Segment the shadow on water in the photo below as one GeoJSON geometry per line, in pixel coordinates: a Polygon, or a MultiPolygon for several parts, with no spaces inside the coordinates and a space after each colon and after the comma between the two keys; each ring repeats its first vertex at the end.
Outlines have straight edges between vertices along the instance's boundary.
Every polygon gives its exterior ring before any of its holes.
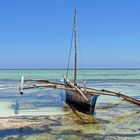
{"type": "MultiPolygon", "coordinates": [[[[77,123],[72,119],[75,119],[74,116],[71,117],[72,121],[68,117],[67,119],[66,115],[62,122],[62,118],[53,119],[48,117],[43,118],[49,123],[44,123],[40,126],[32,127],[34,126],[29,126],[18,128],[14,128],[10,129],[0,130],[0,139],[1,139],[5,138],[9,140],[14,139],[19,140],[23,140],[28,137],[38,137],[39,139],[43,134],[46,138],[52,136],[56,139],[63,138],[65,139],[70,138],[95,139],[103,139],[119,138],[135,138],[140,137],[140,133],[135,134],[133,133],[126,134],[122,133],[117,133],[119,132],[114,133],[110,132],[111,134],[106,133],[98,131],[100,129],[99,127],[95,128],[96,123],[91,126],[90,124],[88,128],[86,123],[82,124],[77,123]],[[82,128],[83,124],[87,129],[92,128],[90,129],[95,129],[96,131],[92,130],[91,132],[89,129],[90,133],[84,133],[83,130],[79,127],[80,125],[82,128]],[[78,128],[75,129],[75,126],[76,128],[79,124],[78,128]],[[69,123],[72,122],[72,124],[69,123]],[[69,122],[64,122],[67,121],[69,122]],[[74,123],[74,126],[71,125],[73,125],[74,123]],[[69,127],[70,124],[71,126],[69,127]]],[[[28,122],[31,118],[31,120],[36,122],[38,120],[42,119],[41,117],[40,119],[35,117],[34,118],[26,117],[22,117],[28,119],[28,122]]],[[[79,122],[82,122],[81,119],[82,121],[81,117],[79,122]]],[[[17,104],[17,111],[18,109],[18,102],[17,104]]],[[[76,115],[77,117],[77,112],[76,115]]]]}
{"type": "Polygon", "coordinates": [[[31,134],[29,135],[35,134],[39,134],[44,132],[48,132],[52,130],[50,128],[46,128],[45,130],[34,129],[30,127],[26,127],[24,128],[18,128],[10,129],[0,130],[0,138],[1,138],[12,135],[27,135],[31,134]]]}
{"type": "Polygon", "coordinates": [[[18,115],[19,111],[19,102],[20,101],[16,100],[15,109],[14,113],[17,115],[18,115]]]}
{"type": "MultiPolygon", "coordinates": [[[[14,110],[14,114],[18,115],[20,113],[18,112],[24,110],[28,111],[26,110],[36,109],[36,110],[44,107],[63,107],[63,106],[65,102],[65,94],[64,92],[52,93],[50,91],[50,94],[42,93],[40,92],[41,95],[38,98],[38,94],[33,94],[36,92],[33,92],[33,93],[27,96],[27,99],[26,96],[20,97],[11,97],[14,98],[10,101],[12,101],[12,103],[9,109],[13,109],[14,110]]],[[[4,97],[5,101],[9,101],[9,98],[8,97],[4,97]]],[[[1,98],[1,94],[0,96],[1,98]]],[[[35,112],[35,110],[33,111],[35,112]]]]}
{"type": "MultiPolygon", "coordinates": [[[[93,132],[94,133],[84,134],[82,131],[78,130],[65,130],[58,132],[53,132],[52,127],[51,129],[49,125],[45,125],[43,126],[39,129],[35,129],[30,127],[20,128],[2,130],[0,132],[0,137],[1,139],[4,138],[8,137],[6,138],[10,140],[13,139],[19,139],[21,140],[25,138],[26,137],[35,135],[35,136],[39,135],[44,134],[47,139],[48,134],[49,135],[52,135],[56,137],[54,138],[62,138],[64,137],[69,138],[75,136],[78,138],[91,139],[101,139],[101,140],[109,138],[135,138],[140,137],[140,133],[134,134],[126,134],[120,133],[106,134],[108,135],[104,134],[101,134],[93,132]],[[14,138],[15,134],[18,137],[14,138]]],[[[54,124],[55,126],[59,124],[54,124]]]]}
{"type": "MultiPolygon", "coordinates": [[[[51,133],[52,129],[51,127],[55,127],[62,126],[61,122],[57,120],[49,118],[43,118],[46,120],[50,122],[51,122],[51,123],[44,125],[42,125],[39,127],[26,126],[26,127],[15,128],[0,130],[0,139],[3,138],[11,136],[9,137],[11,137],[16,135],[21,137],[21,136],[30,135],[38,135],[44,133],[51,133]]],[[[25,120],[25,118],[29,120],[29,119],[33,121],[37,121],[36,118],[29,118],[23,117],[25,120]]]]}

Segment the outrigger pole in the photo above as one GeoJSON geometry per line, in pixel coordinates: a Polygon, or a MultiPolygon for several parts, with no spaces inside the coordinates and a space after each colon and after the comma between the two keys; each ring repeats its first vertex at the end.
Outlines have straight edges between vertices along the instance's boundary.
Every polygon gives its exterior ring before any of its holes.
{"type": "Polygon", "coordinates": [[[112,96],[121,98],[127,101],[137,105],[140,106],[140,100],[134,98],[123,94],[124,93],[111,91],[110,90],[102,89],[101,90],[93,88],[87,87],[78,86],[78,87],[76,86],[68,80],[66,85],[65,83],[54,82],[47,80],[35,80],[27,79],[29,80],[24,80],[24,78],[22,75],[21,82],[19,88],[20,94],[23,94],[23,90],[26,89],[38,88],[42,88],[53,89],[62,90],[77,91],[79,95],[83,97],[84,98],[86,102],[90,102],[87,98],[88,95],[99,95],[112,96]],[[24,87],[24,82],[28,82],[26,81],[32,81],[42,83],[40,84],[34,84],[30,86],[26,86],[26,84],[24,87]]]}

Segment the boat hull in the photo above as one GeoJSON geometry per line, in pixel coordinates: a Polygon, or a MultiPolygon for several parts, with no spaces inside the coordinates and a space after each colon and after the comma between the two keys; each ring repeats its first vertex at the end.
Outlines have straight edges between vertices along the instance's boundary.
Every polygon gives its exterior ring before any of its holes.
{"type": "Polygon", "coordinates": [[[88,98],[90,102],[88,104],[85,100],[78,92],[74,91],[70,91],[66,90],[66,102],[74,107],[80,111],[85,113],[88,114],[93,114],[94,116],[95,112],[95,107],[98,96],[94,95],[95,96],[87,95],[85,94],[87,98],[88,98]]]}

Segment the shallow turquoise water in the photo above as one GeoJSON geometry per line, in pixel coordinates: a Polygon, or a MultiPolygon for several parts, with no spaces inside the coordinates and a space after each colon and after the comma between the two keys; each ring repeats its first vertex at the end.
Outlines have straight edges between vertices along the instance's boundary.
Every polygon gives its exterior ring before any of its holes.
{"type": "MultiPolygon", "coordinates": [[[[56,81],[60,81],[66,73],[65,70],[0,70],[0,105],[1,107],[0,118],[17,117],[26,117],[31,116],[37,118],[41,116],[63,116],[59,118],[61,120],[62,126],[52,126],[52,131],[47,133],[49,132],[39,131],[41,129],[45,129],[42,125],[39,130],[33,128],[40,133],[24,133],[23,139],[29,139],[36,138],[40,137],[40,139],[46,137],[51,137],[55,139],[59,138],[66,139],[70,138],[79,139],[84,139],[86,138],[91,139],[95,138],[100,139],[140,139],[140,108],[136,106],[123,101],[120,99],[113,97],[100,96],[97,102],[95,120],[96,118],[96,123],[89,124],[85,124],[81,122],[80,124],[76,122],[71,120],[69,112],[71,110],[64,108],[65,100],[65,91],[58,91],[42,89],[30,90],[25,91],[23,96],[19,95],[18,89],[20,77],[23,75],[27,78],[40,79],[48,79],[56,81]],[[68,136],[66,129],[62,134],[62,130],[54,133],[54,129],[61,128],[65,129],[69,128],[69,134],[68,136]],[[71,128],[71,122],[75,127],[75,129],[71,128]],[[67,121],[64,119],[66,117],[67,121]],[[89,130],[87,133],[87,128],[89,130]],[[53,132],[51,135],[49,133],[53,132]],[[63,126],[66,125],[66,127],[63,126]]],[[[87,86],[98,88],[103,88],[110,89],[116,91],[120,91],[127,95],[140,99],[140,70],[78,70],[78,81],[82,86],[84,80],[87,86]]],[[[0,138],[8,139],[8,137],[13,137],[18,138],[19,133],[12,133],[14,129],[11,129],[12,132],[8,134],[4,134],[8,131],[9,133],[9,129],[6,131],[0,130],[0,138]]],[[[73,80],[73,72],[72,69],[69,73],[69,78],[73,80]]],[[[23,132],[29,130],[25,128],[23,132]]],[[[57,120],[58,118],[54,118],[57,120]]]]}

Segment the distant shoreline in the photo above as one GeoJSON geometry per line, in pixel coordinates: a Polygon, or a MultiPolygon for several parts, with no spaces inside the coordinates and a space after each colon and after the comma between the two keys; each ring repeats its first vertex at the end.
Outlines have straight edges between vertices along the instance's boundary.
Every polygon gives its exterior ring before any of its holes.
{"type": "MultiPolygon", "coordinates": [[[[80,68],[77,70],[140,70],[140,68],[80,68]]],[[[65,68],[23,68],[11,69],[7,69],[3,68],[5,69],[0,69],[1,70],[68,70],[65,68]]],[[[75,70],[72,68],[68,69],[71,70],[75,70]]]]}

